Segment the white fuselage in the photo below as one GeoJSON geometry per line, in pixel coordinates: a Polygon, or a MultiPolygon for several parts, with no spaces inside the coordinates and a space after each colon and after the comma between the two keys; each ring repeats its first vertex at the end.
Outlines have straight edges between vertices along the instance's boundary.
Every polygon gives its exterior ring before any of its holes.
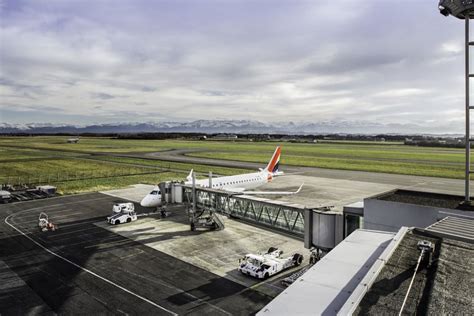
{"type": "MultiPolygon", "coordinates": [[[[213,189],[226,190],[238,192],[242,192],[246,190],[253,189],[267,183],[272,180],[272,174],[265,170],[259,172],[249,173],[231,176],[227,176],[212,178],[211,182],[213,189]]],[[[155,187],[152,192],[143,198],[140,204],[144,207],[159,207],[162,203],[161,193],[159,187],[155,187]]],[[[196,186],[200,187],[209,188],[209,179],[203,179],[199,180],[196,180],[196,186]]],[[[192,181],[187,180],[184,184],[192,185],[192,181]]]]}
{"type": "MultiPolygon", "coordinates": [[[[273,176],[281,175],[282,173],[278,170],[281,152],[280,145],[275,150],[275,151],[266,168],[257,172],[228,176],[219,177],[208,179],[195,180],[195,185],[201,187],[222,190],[226,190],[237,193],[242,193],[247,190],[254,189],[272,180],[273,176]]],[[[159,187],[155,187],[141,202],[141,205],[145,207],[159,207],[162,203],[161,198],[161,194],[159,187]]],[[[185,184],[188,185],[193,185],[193,171],[192,169],[187,178],[185,184]]],[[[283,194],[287,194],[284,191],[283,194]]]]}
{"type": "MultiPolygon", "coordinates": [[[[225,190],[232,190],[232,189],[245,191],[244,190],[254,189],[260,186],[269,182],[272,178],[271,174],[265,171],[260,171],[262,172],[249,173],[231,176],[216,177],[211,179],[212,188],[216,189],[225,190]]],[[[208,188],[210,183],[209,179],[203,179],[199,180],[196,180],[196,186],[208,188]]],[[[185,184],[192,185],[192,181],[186,181],[185,184]]]]}

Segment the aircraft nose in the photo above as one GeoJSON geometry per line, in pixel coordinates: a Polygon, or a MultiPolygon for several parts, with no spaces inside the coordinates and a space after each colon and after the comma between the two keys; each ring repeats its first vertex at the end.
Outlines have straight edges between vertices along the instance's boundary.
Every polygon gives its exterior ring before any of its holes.
{"type": "Polygon", "coordinates": [[[150,200],[148,196],[144,197],[140,203],[141,206],[144,207],[150,207],[150,200]]]}

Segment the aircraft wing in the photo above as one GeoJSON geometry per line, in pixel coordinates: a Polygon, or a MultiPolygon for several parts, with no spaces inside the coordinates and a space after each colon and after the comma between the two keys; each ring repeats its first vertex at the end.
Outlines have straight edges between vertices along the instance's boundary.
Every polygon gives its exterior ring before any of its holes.
{"type": "Polygon", "coordinates": [[[292,195],[296,194],[300,192],[304,184],[303,182],[297,190],[292,192],[293,191],[245,191],[245,189],[237,188],[229,189],[225,190],[227,191],[238,194],[247,195],[292,195]]]}
{"type": "Polygon", "coordinates": [[[230,189],[225,189],[223,190],[228,191],[234,193],[244,193],[245,189],[243,188],[228,188],[230,189]]]}

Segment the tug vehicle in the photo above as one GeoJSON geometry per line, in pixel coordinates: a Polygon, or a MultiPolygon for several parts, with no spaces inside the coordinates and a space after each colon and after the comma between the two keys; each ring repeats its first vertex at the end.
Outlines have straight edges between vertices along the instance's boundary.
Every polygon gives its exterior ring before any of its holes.
{"type": "Polygon", "coordinates": [[[109,224],[116,225],[123,223],[127,223],[138,220],[137,219],[137,215],[135,211],[134,210],[134,204],[132,203],[117,203],[119,204],[114,204],[113,209],[114,214],[108,217],[107,216],[107,221],[109,224]]]}
{"type": "Polygon", "coordinates": [[[239,266],[238,270],[244,274],[260,279],[267,279],[267,278],[293,266],[299,266],[303,260],[303,255],[296,253],[286,258],[282,258],[283,251],[277,248],[271,247],[266,253],[258,255],[254,254],[248,254],[239,260],[239,266]]]}

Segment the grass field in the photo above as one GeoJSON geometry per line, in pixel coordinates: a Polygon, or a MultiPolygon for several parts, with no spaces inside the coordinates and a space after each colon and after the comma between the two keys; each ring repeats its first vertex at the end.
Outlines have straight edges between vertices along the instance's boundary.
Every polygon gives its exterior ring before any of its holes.
{"type": "MultiPolygon", "coordinates": [[[[439,161],[425,161],[421,160],[411,162],[408,160],[403,161],[396,159],[393,161],[386,159],[382,160],[372,159],[361,159],[356,156],[343,158],[302,155],[286,155],[281,160],[282,164],[298,166],[316,167],[320,168],[377,172],[412,175],[452,178],[463,178],[463,164],[455,164],[439,161]]],[[[266,163],[268,160],[268,155],[257,154],[223,153],[190,153],[189,156],[231,160],[266,163]]]]}
{"type": "Polygon", "coordinates": [[[167,169],[180,170],[184,172],[189,172],[192,168],[196,173],[207,174],[210,170],[216,175],[232,175],[232,174],[249,172],[249,169],[231,168],[227,168],[223,167],[184,163],[163,161],[157,160],[151,160],[135,158],[115,157],[105,156],[100,157],[93,158],[102,161],[136,165],[167,169]]]}
{"type": "Polygon", "coordinates": [[[178,179],[184,175],[172,172],[157,173],[159,174],[113,177],[93,179],[73,181],[54,183],[58,188],[60,194],[71,194],[85,192],[93,192],[118,188],[120,188],[139,183],[152,184],[157,184],[163,181],[174,179],[178,179]]]}
{"type": "MultiPolygon", "coordinates": [[[[247,170],[167,162],[134,158],[114,157],[114,154],[133,153],[145,153],[177,149],[195,150],[185,154],[190,156],[223,159],[267,163],[278,142],[241,142],[207,141],[161,140],[124,140],[105,138],[82,137],[78,144],[67,144],[67,137],[51,136],[53,137],[0,137],[0,182],[18,181],[23,182],[34,182],[55,181],[67,193],[118,187],[136,182],[151,183],[168,179],[183,178],[192,168],[198,172],[205,173],[210,170],[217,174],[225,175],[246,172],[247,170]],[[75,181],[70,179],[84,179],[75,181]]],[[[464,166],[464,149],[419,147],[407,146],[400,143],[388,142],[365,142],[327,141],[314,144],[304,143],[280,143],[283,147],[281,163],[288,165],[366,171],[451,178],[462,178],[464,166]]]]}
{"type": "MultiPolygon", "coordinates": [[[[101,152],[104,148],[103,143],[112,141],[111,149],[133,151],[132,141],[120,142],[116,145],[113,139],[85,139],[86,145],[82,147],[76,147],[77,144],[66,144],[74,147],[74,151],[69,148],[62,149],[58,144],[67,138],[60,137],[46,137],[0,138],[0,183],[37,185],[42,184],[53,184],[57,186],[60,193],[66,194],[120,188],[132,184],[139,183],[156,184],[165,180],[183,179],[192,168],[203,177],[210,169],[216,174],[225,175],[234,174],[238,172],[244,172],[248,170],[179,163],[173,163],[147,159],[115,157],[107,155],[95,156],[88,155],[92,152],[101,152]]],[[[156,144],[146,144],[148,149],[154,148],[156,144]]]]}

